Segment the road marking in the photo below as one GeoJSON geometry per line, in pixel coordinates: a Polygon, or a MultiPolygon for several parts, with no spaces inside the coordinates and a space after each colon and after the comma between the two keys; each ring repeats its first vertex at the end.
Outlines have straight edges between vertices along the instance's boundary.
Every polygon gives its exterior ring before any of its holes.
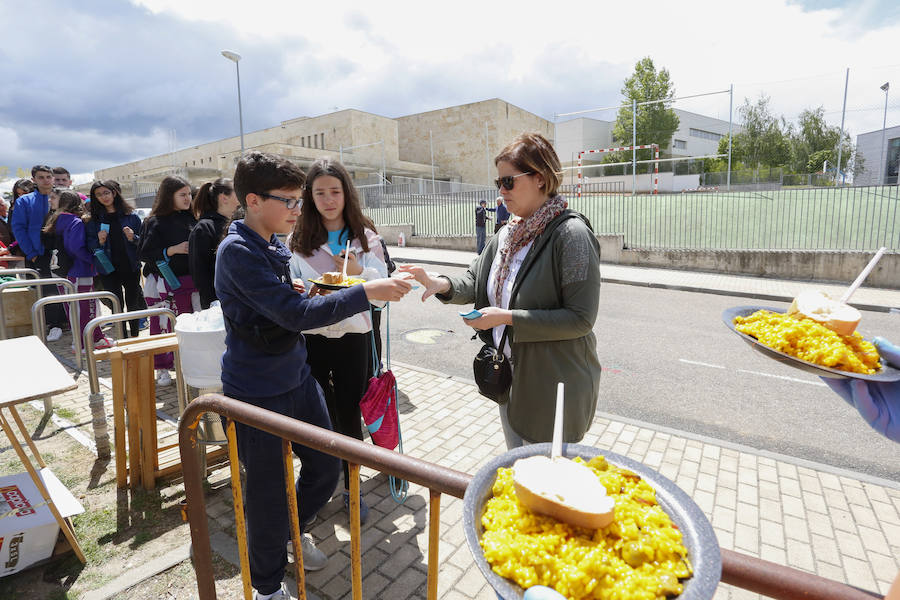
{"type": "Polygon", "coordinates": [[[702,362],[694,361],[683,359],[679,359],[679,361],[684,363],[701,366],[720,369],[724,369],[727,367],[702,362]]]}
{"type": "Polygon", "coordinates": [[[827,387],[825,383],[817,381],[804,380],[787,376],[783,376],[760,372],[738,369],[738,372],[740,372],[785,380],[800,383],[816,386],[827,387]]]}

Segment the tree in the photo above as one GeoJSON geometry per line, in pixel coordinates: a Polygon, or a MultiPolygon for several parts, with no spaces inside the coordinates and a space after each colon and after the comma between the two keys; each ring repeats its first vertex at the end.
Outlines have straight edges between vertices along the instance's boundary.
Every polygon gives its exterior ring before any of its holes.
{"type": "MultiPolygon", "coordinates": [[[[645,57],[636,63],[633,74],[625,80],[621,92],[627,105],[623,105],[619,110],[612,134],[615,142],[622,145],[632,145],[633,121],[632,101],[640,103],[649,101],[670,99],[674,98],[674,87],[667,69],[663,68],[657,71],[651,57],[645,57]]],[[[637,107],[636,145],[658,144],[661,149],[669,149],[672,137],[679,124],[679,119],[668,103],[655,103],[637,107]]],[[[616,153],[606,158],[603,162],[623,162],[631,159],[631,153],[616,153]]],[[[652,152],[648,150],[638,151],[638,160],[652,159],[652,152]]],[[[649,171],[648,165],[640,170],[649,171]]]]}
{"type": "Polygon", "coordinates": [[[840,128],[826,124],[824,106],[814,109],[806,109],[799,115],[797,128],[793,131],[790,139],[791,159],[791,166],[795,172],[818,172],[826,161],[833,166],[837,164],[838,145],[839,139],[842,146],[840,170],[846,172],[851,162],[855,162],[862,158],[855,156],[856,150],[847,131],[841,136],[840,128]]]}
{"type": "MultiPolygon", "coordinates": [[[[741,162],[754,169],[761,166],[775,167],[787,164],[792,156],[789,140],[790,125],[782,118],[776,117],[769,108],[769,98],[762,94],[755,104],[745,97],[744,103],[738,110],[741,121],[741,130],[732,137],[732,163],[741,162]]],[[[727,153],[728,137],[722,137],[719,142],[718,153],[727,153]]]]}

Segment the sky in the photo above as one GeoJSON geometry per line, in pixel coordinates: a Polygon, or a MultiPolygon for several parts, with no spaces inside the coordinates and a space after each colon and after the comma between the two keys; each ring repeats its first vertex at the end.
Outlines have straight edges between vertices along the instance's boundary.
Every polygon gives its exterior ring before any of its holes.
{"type": "MultiPolygon", "coordinates": [[[[793,121],[803,109],[824,106],[829,123],[840,125],[846,68],[850,69],[845,128],[853,135],[882,128],[885,95],[878,86],[891,81],[887,126],[900,124],[900,3],[893,0],[752,0],[685,0],[681,2],[472,2],[328,2],[201,0],[0,0],[0,66],[0,166],[27,170],[35,163],[67,166],[78,182],[89,181],[93,170],[239,134],[235,65],[219,54],[225,48],[241,54],[240,73],[245,132],[272,126],[284,120],[350,108],[393,117],[497,97],[551,120],[564,113],[620,104],[622,83],[638,60],[649,55],[659,68],[668,68],[678,96],[727,90],[733,83],[735,110],[745,99],[768,95],[775,112],[793,121]]],[[[729,95],[721,94],[677,102],[677,108],[728,119],[729,95]]],[[[616,111],[599,111],[585,116],[614,121],[616,111]]]]}

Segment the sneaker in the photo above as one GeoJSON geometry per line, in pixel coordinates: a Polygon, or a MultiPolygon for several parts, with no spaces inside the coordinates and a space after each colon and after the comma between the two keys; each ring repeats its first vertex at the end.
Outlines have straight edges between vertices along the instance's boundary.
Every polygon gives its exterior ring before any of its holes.
{"type": "Polygon", "coordinates": [[[140,318],[138,326],[139,330],[143,330],[149,328],[149,319],[147,318],[140,318]]]}
{"type": "Polygon", "coordinates": [[[166,369],[159,369],[157,371],[157,375],[156,386],[161,387],[168,386],[172,384],[172,380],[168,370],[166,369]]]}
{"type": "Polygon", "coordinates": [[[99,350],[102,349],[107,349],[116,346],[116,341],[108,337],[105,336],[99,340],[94,343],[94,348],[99,350]]]}
{"type": "MultiPolygon", "coordinates": [[[[286,586],[284,582],[282,582],[280,589],[270,596],[267,597],[273,600],[291,600],[292,597],[287,590],[286,586]]],[[[253,600],[259,600],[262,596],[258,592],[254,590],[253,600]]]]}
{"type": "MultiPolygon", "coordinates": [[[[360,496],[360,524],[365,524],[367,520],[369,512],[369,508],[363,499],[360,496]]],[[[345,508],[349,514],[350,506],[350,499],[348,491],[343,491],[343,503],[345,508]]]]}
{"type": "MultiPolygon", "coordinates": [[[[301,541],[303,556],[304,570],[309,571],[315,571],[323,569],[327,564],[327,558],[325,554],[316,547],[312,537],[308,534],[301,534],[301,541]]],[[[289,555],[294,556],[292,541],[290,539],[287,543],[287,550],[289,555]]]]}
{"type": "Polygon", "coordinates": [[[57,327],[51,327],[45,340],[48,342],[56,342],[61,338],[63,333],[61,328],[57,327]]]}

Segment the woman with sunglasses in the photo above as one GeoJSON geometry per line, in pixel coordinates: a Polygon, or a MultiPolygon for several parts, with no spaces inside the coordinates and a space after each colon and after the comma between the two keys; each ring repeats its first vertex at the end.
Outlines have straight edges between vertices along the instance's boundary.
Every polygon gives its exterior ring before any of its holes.
{"type": "MultiPolygon", "coordinates": [[[[328,159],[319,159],[309,169],[303,194],[303,209],[288,244],[293,253],[289,264],[292,278],[303,278],[306,289],[319,290],[312,281],[326,272],[341,271],[346,257],[347,275],[368,280],[388,277],[380,239],[371,221],[362,214],[357,191],[347,170],[338,162],[328,159]],[[349,241],[350,253],[345,253],[349,241]]],[[[332,325],[303,332],[306,341],[308,362],[313,375],[323,390],[330,415],[335,431],[362,440],[360,401],[366,389],[370,365],[373,361],[372,324],[369,312],[363,312],[332,325]]],[[[344,480],[343,504],[349,510],[350,475],[347,462],[343,460],[344,480]]],[[[360,498],[360,520],[365,523],[369,506],[360,498]]]]}
{"type": "Polygon", "coordinates": [[[444,303],[473,304],[481,315],[463,322],[476,330],[484,342],[500,349],[512,363],[512,384],[498,399],[500,418],[508,449],[530,443],[551,441],[557,384],[565,383],[564,442],[579,442],[590,426],[597,403],[601,368],[592,329],[598,313],[600,280],[599,245],[586,218],[567,208],[567,201],[557,193],[561,180],[561,164],[549,141],[537,133],[521,134],[494,158],[498,174],[496,184],[513,218],[491,240],[462,277],[451,277],[428,272],[416,265],[401,265],[398,270],[409,273],[424,286],[423,300],[434,294],[444,303]]]}
{"type": "MultiPolygon", "coordinates": [[[[167,176],[161,183],[151,212],[143,222],[139,254],[140,259],[144,262],[144,295],[148,308],[171,308],[176,315],[193,312],[200,309],[199,295],[189,272],[188,257],[190,231],[196,226],[196,220],[191,210],[192,196],[190,184],[184,179],[176,176],[167,176]]],[[[174,353],[159,354],[154,357],[154,364],[157,374],[157,385],[165,386],[173,382],[168,371],[174,367],[174,353]]],[[[150,335],[172,332],[174,324],[164,317],[150,317],[150,335]]]]}

